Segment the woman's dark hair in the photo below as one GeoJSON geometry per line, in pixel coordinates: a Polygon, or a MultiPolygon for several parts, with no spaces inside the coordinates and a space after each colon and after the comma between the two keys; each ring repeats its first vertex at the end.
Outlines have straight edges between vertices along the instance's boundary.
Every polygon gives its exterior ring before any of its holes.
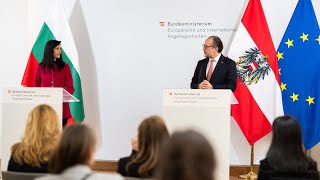
{"type": "Polygon", "coordinates": [[[266,156],[268,162],[275,172],[291,172],[302,173],[307,171],[310,164],[309,164],[312,160],[308,158],[304,153],[302,143],[302,135],[300,126],[298,122],[295,118],[291,116],[286,115],[278,117],[274,120],[272,129],[273,135],[271,144],[266,156]]]}
{"type": "Polygon", "coordinates": [[[75,165],[80,164],[88,165],[90,159],[92,154],[95,150],[96,144],[96,138],[94,133],[91,128],[83,124],[75,124],[66,128],[63,132],[60,141],[57,146],[52,153],[51,157],[49,160],[49,173],[60,173],[64,170],[75,165]]]}
{"type": "Polygon", "coordinates": [[[223,49],[223,44],[221,40],[218,36],[211,36],[208,38],[212,38],[213,42],[212,46],[217,47],[218,47],[218,52],[221,53],[223,49]]]}
{"type": "Polygon", "coordinates": [[[159,163],[157,168],[156,175],[158,180],[213,180],[214,176],[213,174],[215,167],[215,159],[213,150],[209,142],[204,136],[197,132],[193,130],[185,130],[187,131],[175,132],[168,141],[164,143],[161,150],[160,155],[159,163]]]}
{"type": "Polygon", "coordinates": [[[61,41],[53,40],[49,40],[46,44],[45,46],[43,58],[41,63],[39,64],[45,69],[52,69],[54,68],[54,64],[56,64],[60,72],[60,70],[64,68],[65,63],[62,59],[62,55],[61,54],[60,58],[56,59],[56,61],[54,61],[54,55],[53,57],[54,48],[61,44],[61,41]]]}
{"type": "Polygon", "coordinates": [[[155,168],[158,162],[159,158],[158,158],[160,147],[163,141],[169,137],[169,133],[165,124],[164,120],[159,116],[151,116],[144,119],[139,126],[138,131],[138,151],[135,157],[127,164],[126,169],[128,172],[130,166],[134,163],[140,164],[138,171],[140,177],[149,177],[153,174],[150,174],[155,168]]]}

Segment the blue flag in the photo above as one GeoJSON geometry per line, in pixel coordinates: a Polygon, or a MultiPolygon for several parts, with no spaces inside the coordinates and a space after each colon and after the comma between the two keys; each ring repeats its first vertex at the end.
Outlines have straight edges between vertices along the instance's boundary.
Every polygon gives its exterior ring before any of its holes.
{"type": "Polygon", "coordinates": [[[312,4],[311,0],[299,0],[285,33],[279,46],[277,54],[279,65],[279,69],[283,102],[284,113],[292,115],[298,119],[302,129],[303,139],[303,143],[306,149],[310,149],[320,141],[320,30],[312,4]]]}

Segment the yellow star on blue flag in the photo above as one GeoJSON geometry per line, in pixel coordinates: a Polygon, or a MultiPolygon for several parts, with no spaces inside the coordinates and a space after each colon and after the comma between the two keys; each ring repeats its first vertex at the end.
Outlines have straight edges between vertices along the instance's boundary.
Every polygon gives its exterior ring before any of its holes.
{"type": "Polygon", "coordinates": [[[319,27],[311,0],[299,0],[288,26],[277,51],[285,54],[279,62],[279,68],[281,71],[280,79],[287,84],[286,90],[282,91],[283,105],[285,114],[290,114],[297,118],[302,129],[303,137],[303,143],[306,149],[310,149],[320,141],[320,103],[316,100],[320,98],[320,82],[319,78],[320,56],[320,32],[319,27]],[[294,46],[292,46],[292,42],[294,42],[294,46]]]}

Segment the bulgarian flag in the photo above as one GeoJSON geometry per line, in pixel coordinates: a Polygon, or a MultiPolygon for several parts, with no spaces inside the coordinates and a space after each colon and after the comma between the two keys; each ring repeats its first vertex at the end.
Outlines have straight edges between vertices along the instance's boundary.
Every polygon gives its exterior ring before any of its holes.
{"type": "Polygon", "coordinates": [[[272,124],[275,117],[283,115],[283,111],[280,86],[279,85],[279,72],[275,49],[260,0],[250,0],[247,6],[231,45],[228,55],[229,57],[237,62],[237,71],[238,73],[237,88],[234,94],[240,104],[232,105],[232,114],[246,138],[251,145],[272,131],[272,124]]]}
{"type": "Polygon", "coordinates": [[[60,0],[53,0],[50,8],[49,13],[45,20],[38,36],[34,44],[28,60],[28,61],[21,84],[28,87],[33,87],[35,83],[35,78],[38,64],[42,61],[44,50],[45,45],[49,39],[50,40],[55,39],[61,41],[62,51],[62,57],[65,62],[69,65],[71,70],[74,84],[75,91],[73,95],[81,102],[69,103],[71,112],[74,119],[78,122],[82,122],[85,116],[84,113],[83,101],[81,83],[79,62],[77,50],[74,41],[68,22],[63,6],[60,0]]]}

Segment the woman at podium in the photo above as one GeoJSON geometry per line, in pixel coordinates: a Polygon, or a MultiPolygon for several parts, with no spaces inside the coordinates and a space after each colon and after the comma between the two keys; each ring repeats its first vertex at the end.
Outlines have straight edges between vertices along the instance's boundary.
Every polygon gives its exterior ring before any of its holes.
{"type": "MultiPolygon", "coordinates": [[[[61,41],[53,40],[49,40],[45,46],[43,58],[42,62],[38,65],[35,82],[35,87],[58,87],[66,89],[72,95],[74,92],[73,80],[69,65],[64,62],[61,55],[62,52],[61,47],[61,41]]],[[[67,124],[68,119],[72,117],[70,110],[69,103],[63,103],[63,127],[67,124]]]]}

